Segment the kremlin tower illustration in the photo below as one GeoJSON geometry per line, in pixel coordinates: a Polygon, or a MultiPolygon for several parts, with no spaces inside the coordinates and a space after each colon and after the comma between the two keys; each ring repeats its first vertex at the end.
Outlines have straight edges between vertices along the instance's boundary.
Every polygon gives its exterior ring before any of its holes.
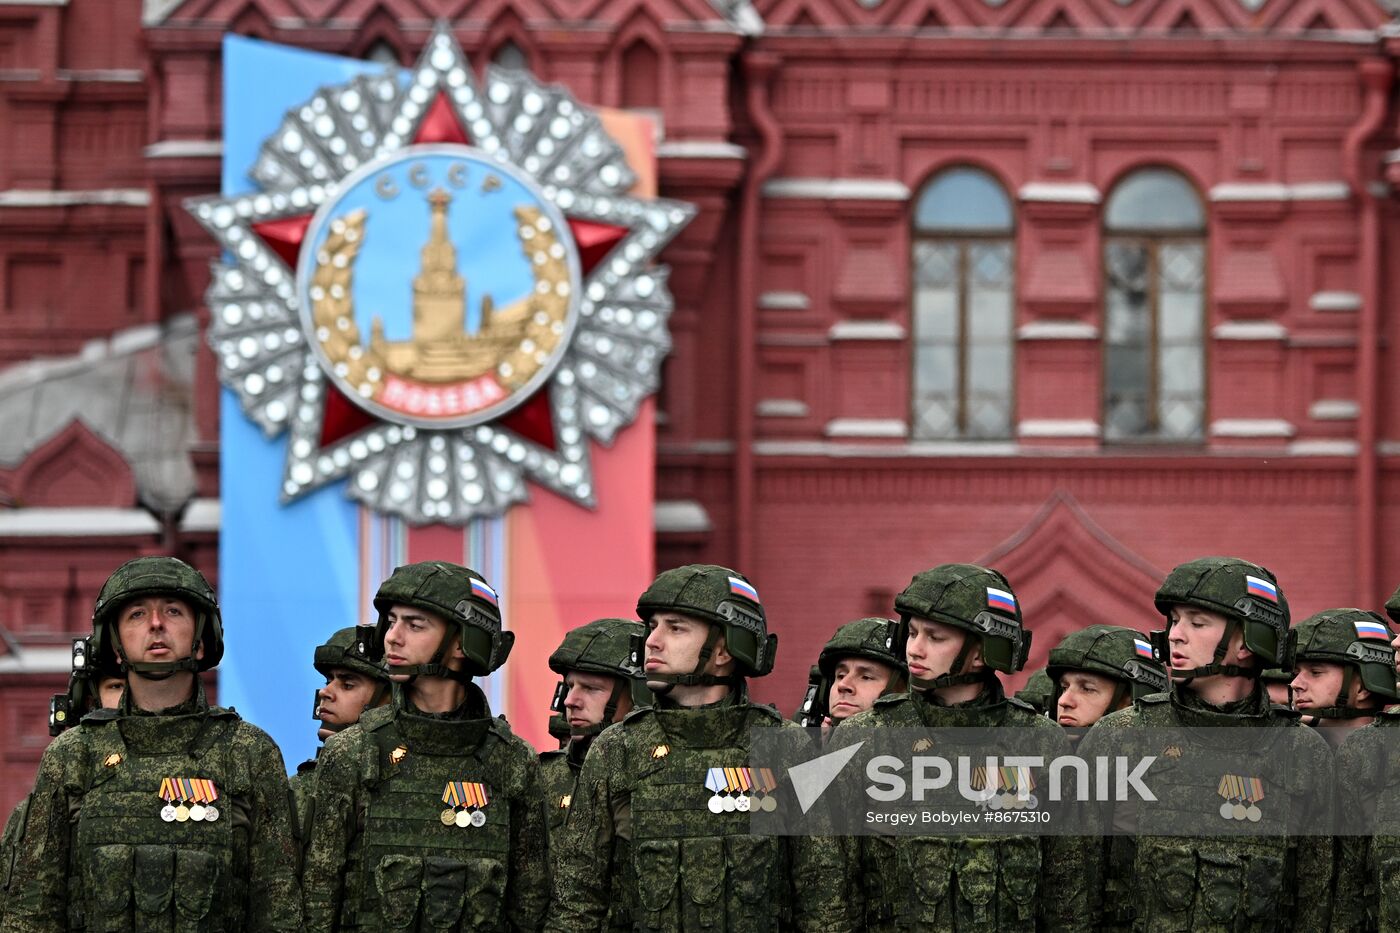
{"type": "Polygon", "coordinates": [[[419,274],[413,279],[413,335],[410,341],[389,342],[384,339],[382,319],[375,315],[371,327],[370,352],[387,363],[387,369],[424,382],[441,383],[473,379],[495,368],[523,339],[532,308],[529,295],[505,308],[495,308],[490,294],[481,300],[480,326],[475,334],[466,333],[466,281],[457,273],[457,254],[447,232],[447,208],[453,198],[439,187],[427,196],[432,211],[430,236],[421,253],[422,260],[419,274]]]}

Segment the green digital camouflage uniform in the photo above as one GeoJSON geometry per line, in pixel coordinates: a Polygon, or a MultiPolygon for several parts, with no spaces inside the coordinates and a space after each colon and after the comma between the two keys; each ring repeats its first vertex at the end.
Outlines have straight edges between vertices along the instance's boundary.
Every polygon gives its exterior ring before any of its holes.
{"type": "MultiPolygon", "coordinates": [[[[366,708],[378,707],[389,691],[387,670],[369,660],[368,653],[373,626],[352,626],[338,630],[323,644],[317,647],[313,655],[313,666],[329,683],[333,670],[343,669],[355,672],[377,683],[376,689],[366,708]]],[[[315,757],[299,764],[296,773],[288,779],[293,798],[294,826],[303,845],[309,830],[308,822],[312,809],[310,798],[314,789],[315,769],[322,749],[318,748],[315,757]]],[[[318,688],[314,699],[313,718],[319,722],[320,692],[318,688]]]]}
{"type": "Polygon", "coordinates": [[[720,703],[687,709],[659,695],[652,707],[637,710],[595,738],[583,765],[565,830],[548,930],[564,933],[618,929],[645,931],[723,930],[738,933],[789,928],[837,933],[856,927],[845,887],[846,851],[840,839],[811,836],[762,836],[749,834],[749,815],[741,810],[711,810],[710,768],[764,767],[771,762],[750,762],[751,728],[771,728],[789,757],[812,749],[807,733],[770,707],[749,703],[742,677],[768,674],[776,651],[776,637],[768,633],[761,603],[747,580],[733,570],[710,565],[693,565],[663,572],[640,599],[637,613],[644,620],[665,611],[709,622],[709,638],[694,673],[651,677],[647,680],[704,685],[718,682],[703,670],[720,635],[739,666],[731,691],[720,703]]]}
{"type": "Polygon", "coordinates": [[[538,765],[532,747],[514,735],[503,718],[492,718],[484,694],[470,680],[500,667],[514,638],[502,629],[495,594],[476,572],[440,561],[399,567],[380,588],[374,603],[380,614],[373,656],[382,657],[389,608],[398,604],[429,611],[449,623],[440,649],[428,664],[390,668],[390,673],[453,679],[466,687],[466,701],[455,711],[438,715],[415,710],[402,686],[395,684],[391,704],[365,712],[359,722],[329,739],[318,762],[303,880],[306,930],[520,931],[537,929],[548,902],[546,839],[538,765]],[[467,657],[463,671],[448,668],[443,659],[455,639],[467,657]]]}
{"type": "MultiPolygon", "coordinates": [[[[635,706],[650,705],[651,698],[642,679],[640,667],[632,658],[633,639],[646,636],[644,627],[638,621],[612,618],[597,620],[569,631],[549,660],[550,668],[562,678],[575,671],[613,677],[614,689],[605,707],[602,721],[594,726],[571,729],[567,745],[540,754],[540,779],[543,790],[552,864],[558,859],[559,836],[569,813],[578,775],[593,739],[616,720],[618,708],[624,695],[629,697],[635,706]]],[[[551,706],[558,715],[564,716],[568,685],[561,679],[551,706]]]]}
{"type": "MultiPolygon", "coordinates": [[[[1337,877],[1331,927],[1334,931],[1400,931],[1400,730],[1400,706],[1386,711],[1350,710],[1344,702],[1350,684],[1342,685],[1336,709],[1316,711],[1322,716],[1338,713],[1374,717],[1369,724],[1349,733],[1336,752],[1338,816],[1344,826],[1337,845],[1337,877]]],[[[1382,703],[1396,699],[1394,676],[1395,652],[1389,645],[1390,630],[1377,615],[1356,608],[1322,612],[1299,625],[1298,661],[1312,659],[1345,665],[1382,703]]]]}
{"type": "MultiPolygon", "coordinates": [[[[1142,697],[1134,707],[1105,716],[1091,729],[1079,749],[1080,756],[1155,754],[1150,783],[1160,802],[1146,818],[1125,806],[1103,815],[1119,832],[1093,853],[1100,927],[1156,933],[1167,931],[1326,931],[1330,915],[1333,843],[1329,836],[1173,836],[1152,832],[1159,825],[1164,830],[1190,819],[1220,819],[1214,771],[1203,781],[1197,762],[1231,751],[1239,741],[1219,729],[1277,729],[1270,760],[1290,763],[1286,786],[1266,786],[1261,805],[1263,822],[1282,818],[1279,814],[1313,813],[1321,826],[1330,825],[1333,802],[1333,759],[1323,739],[1271,707],[1254,669],[1223,663],[1234,631],[1243,628],[1245,645],[1263,666],[1289,665],[1288,606],[1272,574],[1262,567],[1232,558],[1204,558],[1176,567],[1156,594],[1157,609],[1166,616],[1175,605],[1197,606],[1220,614],[1229,621],[1212,664],[1189,671],[1174,670],[1171,692],[1142,697]],[[1179,681],[1218,674],[1252,677],[1256,687],[1248,697],[1224,706],[1212,706],[1179,681]],[[1151,729],[1193,729],[1192,742],[1168,748],[1143,746],[1157,735],[1151,729]]],[[[1167,632],[1153,632],[1152,639],[1161,656],[1167,653],[1167,632]]]]}
{"type": "MultiPolygon", "coordinates": [[[[865,929],[879,933],[914,930],[936,933],[1000,933],[1089,929],[1084,843],[1071,836],[866,835],[858,837],[858,889],[865,894],[865,929]]],[[[970,633],[949,673],[926,681],[912,674],[910,693],[879,698],[872,709],[844,721],[833,734],[833,747],[850,743],[866,726],[915,730],[961,727],[1016,729],[1036,747],[1017,747],[1017,754],[1038,755],[1047,761],[1072,751],[1064,732],[1028,704],[1005,696],[996,673],[961,674],[965,660],[978,645],[991,672],[1012,673],[1023,666],[1031,643],[1009,583],[999,572],[974,565],[952,564],[917,574],[895,602],[904,627],[913,618],[939,621],[970,633]],[[933,689],[981,682],[981,694],[966,703],[945,706],[934,697],[933,689]],[[1000,608],[1004,603],[989,596],[988,588],[1010,597],[1015,612],[1000,608]]]]}
{"type": "MultiPolygon", "coordinates": [[[[50,706],[50,735],[55,736],[76,725],[83,714],[100,706],[99,685],[103,679],[123,676],[115,654],[108,644],[100,657],[92,654],[90,637],[74,639],[69,685],[66,693],[53,696],[50,706]]],[[[10,813],[0,837],[0,921],[4,918],[10,876],[13,870],[19,838],[26,821],[30,795],[26,795],[10,813]]]]}
{"type": "MultiPolygon", "coordinates": [[[[181,705],[154,712],[133,708],[129,692],[119,709],[94,711],[52,742],[43,754],[23,829],[2,930],[6,933],[48,933],[61,929],[119,931],[165,929],[232,931],[297,930],[300,925],[288,786],[280,752],[268,736],[229,710],[210,707],[196,679],[194,696],[181,705]],[[165,778],[202,778],[218,793],[204,819],[190,817],[165,819],[160,791],[165,778]]],[[[204,645],[204,659],[128,665],[134,672],[154,674],[214,667],[222,655],[221,623],[211,587],[196,571],[172,557],[132,560],[116,571],[100,592],[93,620],[95,646],[114,638],[116,614],[137,596],[168,595],[183,598],[197,613],[196,644],[204,645]]]]}

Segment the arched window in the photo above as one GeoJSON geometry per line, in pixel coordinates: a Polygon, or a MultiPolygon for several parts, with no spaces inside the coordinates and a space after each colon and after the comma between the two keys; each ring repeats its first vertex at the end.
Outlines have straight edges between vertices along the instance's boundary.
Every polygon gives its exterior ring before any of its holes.
{"type": "Polygon", "coordinates": [[[997,181],[986,172],[970,167],[955,167],[937,174],[921,191],[915,204],[913,240],[913,436],[917,438],[1003,438],[1011,435],[1013,370],[1014,279],[1013,216],[1010,199],[997,181]]]}
{"type": "Polygon", "coordinates": [[[529,69],[528,57],[518,44],[508,39],[499,46],[492,55],[492,63],[499,67],[513,70],[524,71],[529,69]]]}
{"type": "Polygon", "coordinates": [[[1104,423],[1107,440],[1194,440],[1203,437],[1205,412],[1204,315],[1205,306],[1206,224],[1203,202],[1190,184],[1178,172],[1153,167],[1134,172],[1120,182],[1109,197],[1105,212],[1104,423]]]}

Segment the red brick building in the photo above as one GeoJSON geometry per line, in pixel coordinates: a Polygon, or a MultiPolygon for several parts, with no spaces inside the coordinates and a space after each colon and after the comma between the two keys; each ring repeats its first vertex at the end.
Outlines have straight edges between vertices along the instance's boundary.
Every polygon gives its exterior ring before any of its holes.
{"type": "Polygon", "coordinates": [[[668,252],[677,307],[660,408],[656,561],[716,560],[743,568],[760,587],[782,641],[778,670],[757,692],[790,708],[817,647],[841,620],[884,611],[914,570],[951,559],[991,562],[1009,574],[1036,634],[1035,662],[1064,630],[1099,620],[1153,626],[1150,595],[1165,569],[1201,553],[1239,553],[1272,567],[1300,615],[1346,603],[1375,606],[1399,580],[1400,423],[1392,349],[1400,338],[1394,280],[1400,248],[1391,179],[1398,180],[1395,26],[1373,0],[614,0],[0,0],[0,384],[0,810],[20,797],[46,740],[46,698],[63,685],[69,635],[85,630],[95,590],[121,558],[170,551],[214,570],[218,537],[218,384],[197,329],[213,246],[181,209],[183,198],[216,190],[221,150],[219,40],[227,30],[337,54],[411,62],[440,17],[474,58],[522,63],[590,103],[645,110],[658,116],[661,193],[695,202],[702,213],[668,252]]]}

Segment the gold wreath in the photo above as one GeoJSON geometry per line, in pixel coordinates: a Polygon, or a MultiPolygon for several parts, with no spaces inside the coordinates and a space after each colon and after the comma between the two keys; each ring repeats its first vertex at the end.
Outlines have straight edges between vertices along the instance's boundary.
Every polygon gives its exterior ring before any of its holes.
{"type": "MultiPolygon", "coordinates": [[[[514,210],[522,253],[532,269],[535,284],[527,299],[494,311],[477,334],[465,335],[468,341],[507,344],[510,348],[494,363],[498,380],[513,391],[528,383],[556,350],[564,334],[572,287],[566,252],[553,222],[536,206],[519,206],[514,210]]],[[[317,339],[337,376],[345,380],[364,397],[376,398],[383,386],[383,375],[393,369],[372,344],[366,346],[355,323],[352,289],[355,260],[364,241],[366,210],[359,209],[331,221],[330,234],[318,253],[310,293],[317,339]]]]}

